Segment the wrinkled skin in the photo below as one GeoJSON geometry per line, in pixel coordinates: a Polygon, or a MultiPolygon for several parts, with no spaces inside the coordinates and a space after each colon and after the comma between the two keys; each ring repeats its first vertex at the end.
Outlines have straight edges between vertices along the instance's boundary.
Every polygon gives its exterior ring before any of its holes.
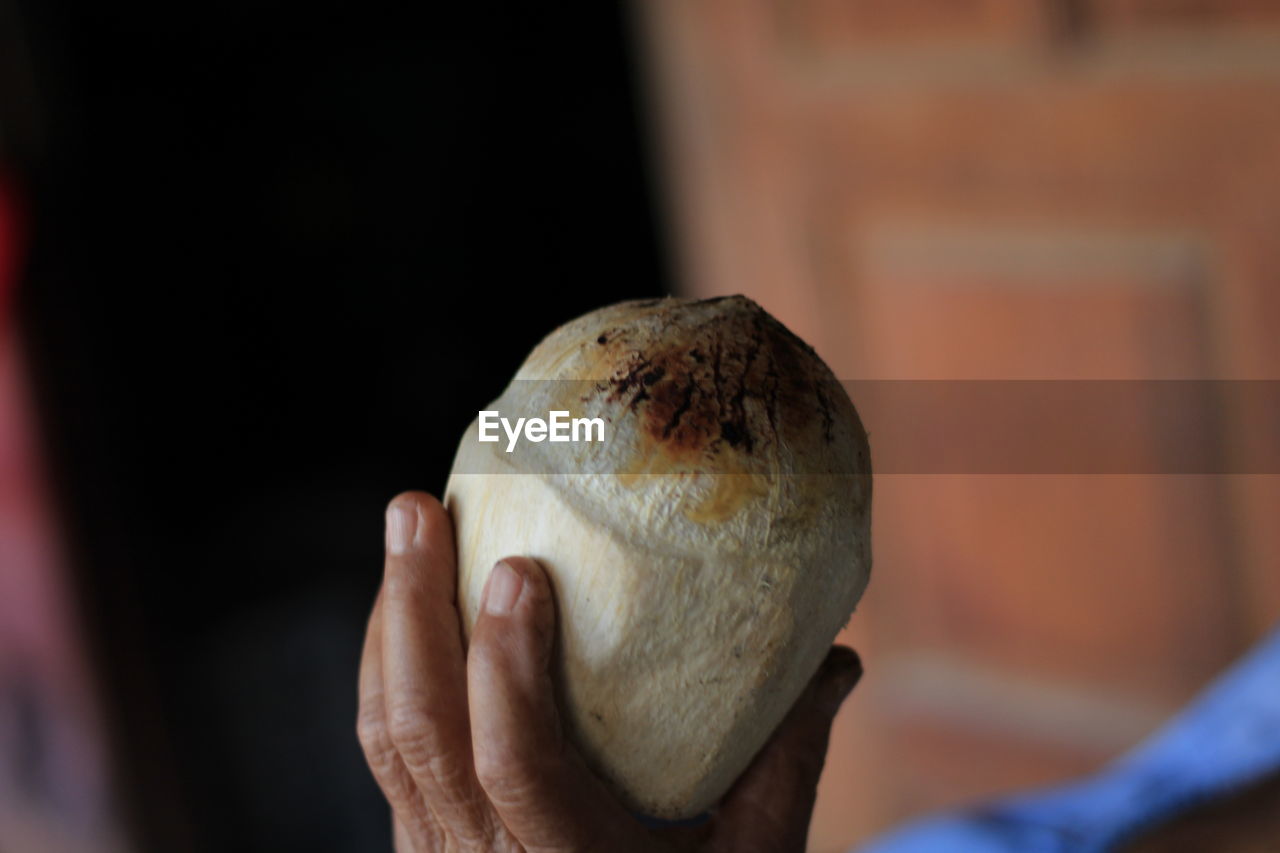
{"type": "Polygon", "coordinates": [[[834,647],[783,723],[707,821],[698,827],[649,829],[632,816],[587,767],[564,733],[554,698],[550,669],[556,614],[548,577],[535,561],[515,556],[502,561],[490,576],[468,649],[455,603],[456,560],[451,518],[436,499],[423,493],[403,493],[388,506],[385,576],[370,618],[360,670],[358,734],[372,772],[393,809],[397,853],[484,851],[655,853],[662,851],[718,851],[744,853],[803,850],[833,717],[862,672],[858,657],[848,648],[834,647]]]}

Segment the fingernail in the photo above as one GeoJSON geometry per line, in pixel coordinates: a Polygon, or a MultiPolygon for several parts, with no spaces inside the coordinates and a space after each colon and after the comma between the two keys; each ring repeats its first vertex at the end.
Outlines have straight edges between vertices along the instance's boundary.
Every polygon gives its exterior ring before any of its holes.
{"type": "Polygon", "coordinates": [[[397,505],[393,505],[387,508],[386,517],[386,547],[389,553],[397,556],[408,552],[412,546],[416,530],[417,520],[417,514],[414,510],[397,505]]]}
{"type": "Polygon", "coordinates": [[[485,604],[485,608],[488,613],[496,615],[506,615],[511,611],[521,591],[523,584],[523,579],[506,562],[498,562],[492,570],[488,584],[488,590],[485,604]]]}

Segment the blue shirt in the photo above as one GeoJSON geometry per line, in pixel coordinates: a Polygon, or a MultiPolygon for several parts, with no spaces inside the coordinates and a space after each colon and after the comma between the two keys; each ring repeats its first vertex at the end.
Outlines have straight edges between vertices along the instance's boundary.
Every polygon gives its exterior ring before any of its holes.
{"type": "Polygon", "coordinates": [[[1000,800],[983,807],[925,818],[908,824],[857,849],[859,853],[1084,853],[1108,850],[1192,806],[1227,795],[1280,771],[1280,632],[1276,631],[1213,683],[1163,729],[1094,776],[1066,786],[1000,800]]]}

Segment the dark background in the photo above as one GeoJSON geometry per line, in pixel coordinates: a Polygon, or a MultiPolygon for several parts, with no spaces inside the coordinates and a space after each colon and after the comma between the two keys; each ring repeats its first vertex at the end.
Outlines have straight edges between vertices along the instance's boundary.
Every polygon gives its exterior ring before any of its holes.
{"type": "Polygon", "coordinates": [[[364,621],[380,576],[382,506],[400,489],[441,491],[460,431],[501,388],[532,345],[555,325],[604,303],[666,291],[628,19],[619,5],[586,2],[545,4],[246,3],[151,6],[47,0],[17,2],[29,75],[8,78],[6,156],[28,198],[33,231],[20,308],[59,508],[71,536],[73,565],[111,726],[123,812],[144,850],[387,850],[390,822],[354,737],[356,668],[364,621]]]}

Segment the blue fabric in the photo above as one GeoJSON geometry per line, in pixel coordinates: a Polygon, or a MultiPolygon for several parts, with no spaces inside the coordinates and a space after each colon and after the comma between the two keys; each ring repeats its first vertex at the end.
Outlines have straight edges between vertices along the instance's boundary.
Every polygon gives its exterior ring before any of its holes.
{"type": "Polygon", "coordinates": [[[858,849],[859,853],[1005,853],[1088,853],[1113,849],[1117,844],[1195,804],[1227,794],[1280,771],[1280,629],[1219,678],[1159,732],[1095,776],[1061,788],[1005,799],[979,809],[942,815],[913,822],[858,849]]]}

